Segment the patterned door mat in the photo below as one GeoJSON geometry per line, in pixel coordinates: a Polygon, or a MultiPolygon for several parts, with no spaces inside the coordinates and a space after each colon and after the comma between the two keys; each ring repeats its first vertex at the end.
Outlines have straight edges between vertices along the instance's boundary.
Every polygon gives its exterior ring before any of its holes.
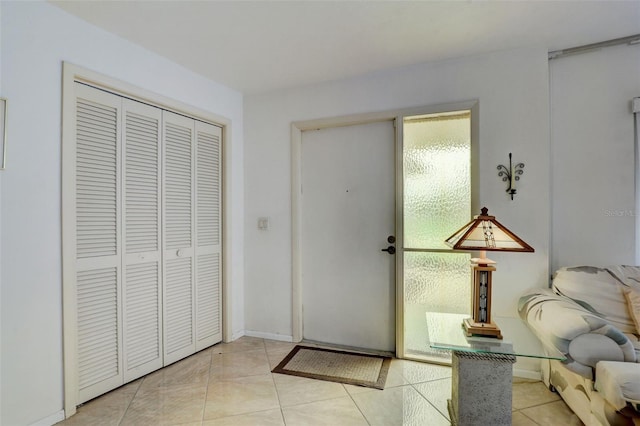
{"type": "Polygon", "coordinates": [[[384,389],[391,358],[373,355],[302,346],[298,345],[271,372],[342,383],[379,389],[384,389]]]}

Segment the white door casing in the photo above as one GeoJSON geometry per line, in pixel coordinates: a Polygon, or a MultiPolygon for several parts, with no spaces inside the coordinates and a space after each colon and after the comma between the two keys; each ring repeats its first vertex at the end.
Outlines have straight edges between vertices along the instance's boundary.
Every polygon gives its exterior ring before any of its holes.
{"type": "Polygon", "coordinates": [[[303,313],[303,335],[305,339],[378,350],[395,351],[395,256],[381,250],[389,246],[387,238],[395,235],[395,130],[392,120],[303,132],[301,147],[301,270],[303,313]]]}

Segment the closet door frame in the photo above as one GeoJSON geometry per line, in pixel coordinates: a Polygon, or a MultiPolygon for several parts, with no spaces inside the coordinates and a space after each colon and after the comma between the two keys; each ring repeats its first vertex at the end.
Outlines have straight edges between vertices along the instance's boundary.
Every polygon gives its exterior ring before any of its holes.
{"type": "Polygon", "coordinates": [[[64,408],[66,418],[75,414],[79,399],[78,374],[77,301],[75,223],[76,202],[75,197],[75,163],[76,159],[75,144],[75,82],[83,83],[131,99],[194,118],[221,127],[222,131],[221,147],[222,195],[222,209],[221,214],[222,230],[222,342],[229,342],[232,336],[231,322],[232,314],[232,304],[229,296],[230,285],[228,278],[231,262],[229,239],[231,210],[228,194],[230,178],[228,163],[230,159],[231,121],[226,118],[188,105],[79,66],[63,61],[62,96],[62,224],[63,336],[64,408]]]}

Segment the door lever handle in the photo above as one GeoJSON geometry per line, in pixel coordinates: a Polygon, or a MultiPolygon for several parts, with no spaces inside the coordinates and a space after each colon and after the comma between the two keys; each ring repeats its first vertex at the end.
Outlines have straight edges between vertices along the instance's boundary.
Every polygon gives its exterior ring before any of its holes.
{"type": "Polygon", "coordinates": [[[385,251],[389,253],[390,254],[395,254],[396,250],[394,246],[389,246],[385,249],[380,250],[384,252],[385,251]]]}

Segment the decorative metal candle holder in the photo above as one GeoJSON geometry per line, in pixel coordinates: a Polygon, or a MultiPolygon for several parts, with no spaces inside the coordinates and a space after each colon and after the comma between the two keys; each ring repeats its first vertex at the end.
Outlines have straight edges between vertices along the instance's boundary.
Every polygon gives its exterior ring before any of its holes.
{"type": "Polygon", "coordinates": [[[515,183],[520,180],[520,176],[524,173],[522,169],[524,168],[524,163],[518,163],[512,166],[512,153],[509,153],[509,166],[508,168],[503,165],[498,165],[496,170],[499,170],[498,176],[501,177],[503,182],[508,182],[508,186],[506,192],[511,196],[511,200],[513,200],[513,197],[516,193],[515,183]]]}

